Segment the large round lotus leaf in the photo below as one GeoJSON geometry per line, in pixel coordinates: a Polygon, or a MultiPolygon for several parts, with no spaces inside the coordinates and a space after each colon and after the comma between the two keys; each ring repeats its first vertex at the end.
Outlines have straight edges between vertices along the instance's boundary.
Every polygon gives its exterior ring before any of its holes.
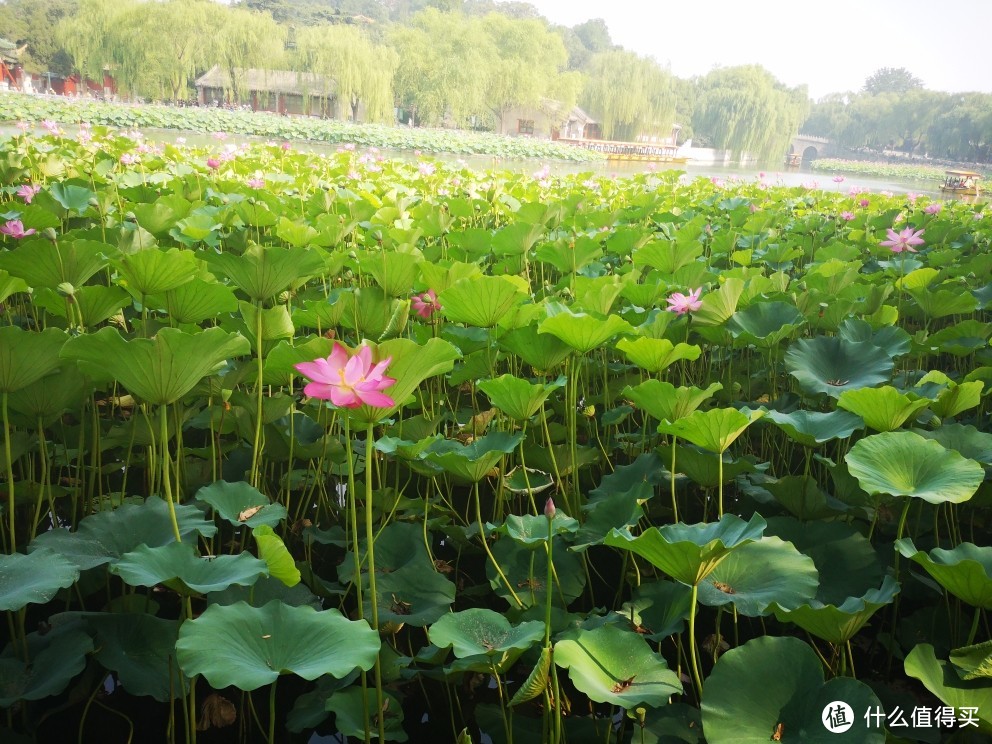
{"type": "Polygon", "coordinates": [[[862,712],[880,707],[880,702],[868,686],[853,679],[838,677],[825,682],[821,664],[814,651],[804,642],[796,638],[767,636],[755,639],[722,655],[706,681],[701,708],[704,735],[708,744],[768,744],[775,732],[781,731],[781,741],[793,741],[805,744],[884,744],[885,732],[883,727],[868,727],[862,712]],[[835,733],[826,728],[826,716],[833,701],[844,701],[854,710],[852,727],[843,733],[835,733]]]}
{"type": "Polygon", "coordinates": [[[871,495],[881,493],[896,496],[914,496],[933,504],[965,502],[972,497],[984,479],[984,470],[979,463],[966,459],[956,452],[946,449],[938,443],[911,432],[902,431],[883,433],[867,437],[857,442],[845,457],[849,471],[858,481],[862,489],[871,495]]]}
{"type": "Polygon", "coordinates": [[[744,545],[731,552],[699,585],[698,602],[708,606],[732,604],[740,614],[751,617],[767,614],[767,607],[773,602],[782,607],[795,607],[814,597],[818,584],[818,574],[812,559],[799,552],[792,544],[772,536],[765,536],[761,540],[744,545]]]}
{"type": "Polygon", "coordinates": [[[76,624],[70,623],[64,628],[56,628],[43,635],[30,633],[27,639],[30,653],[30,665],[14,655],[0,656],[0,708],[8,708],[19,700],[39,700],[61,693],[73,678],[85,669],[88,654],[94,652],[93,638],[76,624]]]}
{"type": "Polygon", "coordinates": [[[936,441],[946,448],[957,452],[968,459],[975,460],[986,466],[992,466],[992,433],[980,431],[973,426],[954,423],[944,424],[935,430],[912,430],[917,434],[936,441]]]}
{"type": "Polygon", "coordinates": [[[538,412],[551,393],[565,385],[566,379],[563,375],[550,384],[535,384],[511,375],[507,374],[495,379],[482,381],[477,384],[478,388],[489,397],[492,405],[514,420],[525,421],[538,412]]]}
{"type": "Polygon", "coordinates": [[[584,693],[594,702],[607,703],[629,709],[642,704],[653,706],[666,705],[670,696],[682,693],[682,687],[677,675],[668,668],[664,658],[653,652],[648,642],[635,632],[624,630],[615,625],[607,624],[591,630],[582,629],[570,632],[555,644],[553,659],[558,666],[568,669],[570,679],[577,689],[584,693]]]}
{"type": "MultiPolygon", "coordinates": [[[[511,585],[518,600],[526,607],[537,605],[543,607],[546,601],[547,551],[538,543],[529,545],[510,539],[502,538],[492,548],[493,556],[511,585]]],[[[559,607],[563,601],[568,605],[581,594],[585,586],[586,574],[582,567],[582,562],[577,554],[567,549],[569,545],[560,537],[553,539],[554,586],[552,590],[552,603],[559,607]]],[[[486,574],[495,593],[512,604],[516,603],[503,580],[496,571],[491,561],[486,562],[486,574]]]]}
{"type": "Polygon", "coordinates": [[[691,442],[702,448],[713,452],[722,453],[737,439],[750,424],[764,415],[764,410],[721,408],[703,411],[697,410],[686,416],[673,422],[663,420],[658,427],[659,432],[673,435],[691,442]]]}
{"type": "Polygon", "coordinates": [[[253,608],[243,602],[225,606],[212,604],[199,618],[182,623],[176,648],[178,663],[188,676],[202,674],[215,689],[231,686],[250,691],[274,682],[280,674],[294,674],[312,681],[326,674],[341,678],[356,668],[367,670],[372,667],[380,649],[379,636],[363,621],[350,621],[335,609],[318,612],[309,607],[291,607],[274,600],[261,608],[253,608]]]}
{"type": "Polygon", "coordinates": [[[499,345],[521,359],[536,370],[545,371],[553,369],[563,362],[571,353],[571,348],[561,340],[547,334],[541,334],[536,324],[514,329],[502,334],[498,340],[499,345]]]}
{"type": "MultiPolygon", "coordinates": [[[[673,703],[660,707],[647,708],[642,727],[639,722],[634,729],[633,744],[704,744],[700,714],[698,709],[686,703],[673,703]]],[[[627,717],[639,721],[644,709],[638,709],[633,711],[628,710],[627,717]]]]}
{"type": "Polygon", "coordinates": [[[659,641],[674,634],[682,632],[692,607],[691,588],[673,581],[656,580],[649,582],[645,582],[636,587],[631,601],[623,606],[621,614],[633,623],[637,624],[639,632],[644,632],[647,639],[659,641]]]}
{"type": "Polygon", "coordinates": [[[983,679],[992,679],[992,640],[956,649],[951,652],[950,659],[962,680],[983,679]]]}
{"type": "Polygon", "coordinates": [[[582,312],[574,312],[559,303],[549,303],[547,307],[549,316],[539,324],[539,333],[550,334],[563,342],[580,354],[587,354],[620,333],[627,333],[633,330],[629,323],[617,315],[611,314],[602,319],[582,312]]]}
{"type": "MultiPolygon", "coordinates": [[[[412,565],[392,572],[384,573],[377,578],[378,619],[380,626],[406,624],[418,627],[426,627],[450,611],[450,606],[455,600],[455,585],[441,574],[430,568],[412,565]]],[[[363,596],[366,608],[365,617],[371,618],[371,592],[366,590],[363,596]]]]}
{"type": "MultiPolygon", "coordinates": [[[[325,709],[335,714],[334,725],[340,733],[358,740],[363,739],[366,731],[366,726],[370,727],[374,739],[378,740],[378,722],[373,712],[376,704],[376,694],[374,690],[363,691],[361,687],[352,686],[336,692],[326,701],[325,709]]],[[[409,739],[403,727],[403,708],[401,702],[392,694],[384,693],[384,705],[383,720],[385,741],[405,742],[409,739]]]]}
{"type": "Polygon", "coordinates": [[[900,392],[890,385],[877,388],[865,388],[844,391],[840,396],[837,403],[838,407],[859,416],[869,428],[883,433],[897,429],[908,419],[921,411],[931,403],[930,399],[900,392]]]}
{"type": "Polygon", "coordinates": [[[526,296],[516,280],[505,276],[481,276],[459,281],[439,294],[442,312],[449,321],[483,328],[492,327],[516,305],[522,303],[526,296]]]}
{"type": "Polygon", "coordinates": [[[284,290],[302,284],[303,280],[321,272],[325,266],[322,253],[316,250],[301,247],[265,246],[253,244],[241,254],[206,251],[204,255],[211,267],[230,278],[233,283],[256,301],[268,300],[284,290]]]}
{"type": "Polygon", "coordinates": [[[142,546],[126,554],[109,567],[110,572],[119,575],[128,585],[150,587],[160,584],[165,584],[182,593],[206,593],[225,589],[233,584],[251,585],[260,577],[269,573],[266,563],[246,553],[235,555],[222,555],[211,558],[199,558],[190,544],[174,543],[154,548],[142,546]]]}
{"type": "Polygon", "coordinates": [[[176,666],[174,658],[179,626],[178,622],[159,618],[144,614],[120,613],[93,613],[87,617],[87,623],[96,633],[96,658],[103,667],[115,673],[120,683],[129,694],[152,697],[160,702],[166,702],[185,693],[187,680],[176,666]]]}
{"type": "Polygon", "coordinates": [[[807,447],[813,447],[835,439],[846,438],[856,431],[864,428],[864,423],[860,417],[846,411],[838,410],[827,413],[799,410],[787,414],[774,410],[769,410],[763,420],[772,423],[785,432],[789,438],[807,447]]]}
{"type": "MultiPolygon", "coordinates": [[[[175,539],[167,503],[155,495],[140,503],[125,503],[112,510],[102,511],[84,518],[74,533],[64,529],[51,530],[40,535],[30,544],[29,549],[49,548],[84,570],[111,562],[142,545],[156,547],[172,543],[175,539]]],[[[202,511],[191,505],[176,505],[175,509],[181,536],[185,537],[196,533],[208,539],[218,531],[214,522],[205,519],[202,511]]]]}
{"type": "Polygon", "coordinates": [[[727,320],[725,327],[734,338],[739,338],[745,342],[764,347],[772,347],[788,336],[797,328],[805,322],[805,318],[793,304],[776,302],[757,302],[737,311],[727,320]]]}
{"type": "Polygon", "coordinates": [[[818,572],[820,582],[814,599],[825,605],[839,605],[849,598],[863,596],[868,590],[880,586],[883,576],[883,567],[874,548],[869,540],[848,523],[836,521],[801,522],[793,517],[774,517],[769,519],[765,533],[777,536],[793,544],[798,550],[812,559],[818,572]]]}
{"type": "Polygon", "coordinates": [[[272,504],[268,497],[246,482],[230,483],[222,480],[198,489],[195,499],[209,504],[218,515],[235,526],[247,525],[252,528],[264,524],[274,527],[287,516],[286,508],[280,503],[272,504]]]}
{"type": "Polygon", "coordinates": [[[48,328],[40,332],[26,331],[15,325],[6,325],[0,329],[0,392],[9,393],[20,389],[54,372],[60,364],[60,352],[66,343],[67,335],[64,331],[54,328],[48,328]]]}
{"type": "Polygon", "coordinates": [[[867,342],[882,349],[890,357],[900,356],[910,351],[912,338],[909,333],[902,328],[892,325],[874,329],[871,324],[864,320],[848,317],[843,321],[838,329],[838,334],[842,339],[852,342],[867,342]]]}
{"type": "Polygon", "coordinates": [[[988,610],[992,608],[992,547],[978,546],[972,543],[963,543],[951,550],[936,548],[927,553],[916,549],[911,540],[906,538],[896,541],[895,548],[903,555],[923,567],[931,577],[952,594],[970,605],[988,610]]]}
{"type": "Polygon", "coordinates": [[[428,635],[430,642],[439,648],[451,647],[456,658],[472,662],[476,660],[481,663],[468,667],[484,672],[491,671],[494,665],[498,671],[511,664],[526,650],[542,639],[544,635],[544,622],[536,620],[523,622],[514,627],[506,617],[494,611],[482,608],[475,608],[464,611],[446,614],[431,626],[428,635]]]}
{"type": "Polygon", "coordinates": [[[747,523],[735,515],[725,514],[719,521],[692,525],[678,524],[650,528],[635,538],[628,532],[615,529],[606,536],[605,544],[629,550],[641,556],[676,580],[691,586],[699,583],[735,548],[760,539],[767,522],[756,513],[747,523]]]}
{"type": "Polygon", "coordinates": [[[616,346],[631,362],[650,374],[656,374],[678,361],[686,359],[692,361],[698,359],[701,354],[701,348],[697,345],[691,345],[684,343],[673,344],[670,340],[642,336],[634,339],[624,338],[619,341],[616,346]]]}
{"type": "Polygon", "coordinates": [[[84,392],[90,389],[86,379],[74,364],[65,364],[55,373],[38,380],[10,394],[8,403],[11,411],[19,413],[26,419],[25,423],[34,429],[40,417],[45,425],[51,424],[67,410],[78,410],[82,402],[84,392]]]}
{"type": "Polygon", "coordinates": [[[506,432],[495,432],[475,440],[470,444],[464,445],[455,440],[439,440],[427,451],[427,459],[458,479],[473,483],[482,480],[492,469],[501,458],[515,449],[523,437],[521,432],[510,434],[506,432]]]}
{"type": "MultiPolygon", "coordinates": [[[[549,525],[547,517],[543,515],[510,515],[496,531],[505,534],[515,541],[536,550],[547,542],[549,534],[549,525]]],[[[550,528],[550,535],[568,534],[575,533],[579,525],[578,521],[557,509],[554,517],[551,521],[550,528]]]]}
{"type": "Polygon", "coordinates": [[[294,559],[280,536],[267,524],[261,524],[252,530],[252,536],[257,546],[259,558],[266,563],[270,577],[279,579],[288,587],[297,586],[301,581],[301,574],[295,563],[294,559]]]}
{"type": "Polygon", "coordinates": [[[992,735],[992,686],[984,679],[963,680],[950,662],[937,659],[933,646],[929,644],[918,644],[906,657],[904,664],[906,674],[921,681],[925,687],[945,704],[959,711],[963,708],[973,708],[978,721],[978,730],[987,735],[992,735]]]}
{"type": "Polygon", "coordinates": [[[892,358],[883,350],[868,342],[851,342],[838,337],[819,336],[809,339],[801,339],[790,346],[784,357],[786,368],[797,379],[802,390],[809,394],[823,393],[835,398],[845,391],[875,386],[888,381],[894,365],[892,358]]]}
{"type": "MultiPolygon", "coordinates": [[[[705,488],[716,488],[721,482],[729,483],[741,475],[755,471],[754,461],[746,458],[734,458],[727,453],[716,453],[693,446],[680,444],[675,446],[675,469],[677,474],[683,474],[695,483],[705,488]]],[[[671,464],[673,453],[672,445],[662,445],[655,449],[665,462],[671,464]]]]}
{"type": "Polygon", "coordinates": [[[676,421],[685,417],[697,410],[699,406],[722,388],[722,383],[713,383],[705,389],[693,387],[676,387],[670,383],[652,379],[634,386],[628,386],[622,391],[622,395],[630,400],[639,408],[658,420],[676,421]]]}
{"type": "Polygon", "coordinates": [[[893,577],[886,575],[880,588],[870,590],[860,597],[849,597],[838,605],[827,605],[814,599],[790,610],[783,609],[773,603],[769,608],[781,622],[792,622],[817,637],[834,644],[846,643],[858,632],[878,609],[892,602],[899,589],[899,585],[893,577]]]}
{"type": "MultiPolygon", "coordinates": [[[[413,567],[422,571],[435,571],[434,564],[427,551],[424,541],[424,534],[421,526],[408,522],[392,522],[382,529],[375,539],[375,561],[377,574],[389,574],[405,568],[413,567]]],[[[355,572],[353,552],[348,552],[338,567],[338,579],[343,585],[354,580],[355,572]]],[[[366,575],[363,585],[368,584],[366,575]]],[[[361,558],[364,562],[364,551],[361,558]]]]}
{"type": "Polygon", "coordinates": [[[61,556],[48,549],[40,549],[26,555],[18,553],[0,556],[0,610],[12,611],[20,609],[28,604],[46,604],[61,589],[70,587],[79,576],[79,568],[61,556]]]}

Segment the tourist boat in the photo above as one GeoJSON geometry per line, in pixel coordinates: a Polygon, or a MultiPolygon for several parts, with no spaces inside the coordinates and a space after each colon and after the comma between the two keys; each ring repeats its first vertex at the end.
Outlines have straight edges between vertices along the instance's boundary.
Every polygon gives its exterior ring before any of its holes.
{"type": "Polygon", "coordinates": [[[785,155],[785,167],[800,167],[802,164],[802,155],[799,153],[793,153],[785,155]]]}
{"type": "Polygon", "coordinates": [[[687,163],[691,158],[679,155],[679,147],[674,145],[646,142],[631,142],[599,140],[558,138],[557,142],[574,146],[605,154],[609,161],[619,161],[669,163],[687,163]]]}
{"type": "Polygon", "coordinates": [[[979,196],[979,182],[982,176],[975,172],[959,170],[947,170],[945,173],[945,179],[940,188],[941,191],[964,196],[979,196]]]}

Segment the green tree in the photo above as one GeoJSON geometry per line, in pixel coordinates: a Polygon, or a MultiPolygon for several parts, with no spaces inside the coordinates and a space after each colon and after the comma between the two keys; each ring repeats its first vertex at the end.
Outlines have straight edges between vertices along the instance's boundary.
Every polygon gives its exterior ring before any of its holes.
{"type": "Polygon", "coordinates": [[[923,82],[904,68],[893,68],[885,67],[877,70],[866,79],[864,86],[864,92],[873,95],[892,93],[904,93],[923,88],[923,82]]]}
{"type": "MultiPolygon", "coordinates": [[[[105,67],[114,63],[117,58],[127,58],[134,47],[133,40],[128,38],[128,29],[122,27],[123,20],[129,16],[134,3],[127,0],[80,0],[74,15],[62,19],[54,28],[54,37],[70,58],[72,69],[84,77],[101,81],[105,67]]],[[[116,72],[119,80],[120,73],[116,72]]]]}
{"type": "Polygon", "coordinates": [[[51,72],[68,76],[72,71],[72,62],[51,30],[64,19],[72,15],[77,5],[77,0],[7,0],[0,4],[0,36],[14,42],[25,44],[26,48],[20,59],[26,70],[38,73],[51,72]]]}
{"type": "Polygon", "coordinates": [[[283,63],[286,28],[276,23],[270,15],[235,7],[220,11],[221,24],[217,30],[216,43],[212,58],[227,71],[232,84],[232,94],[236,100],[244,100],[246,93],[245,87],[247,70],[253,68],[280,69],[283,63]]]}
{"type": "Polygon", "coordinates": [[[676,94],[673,76],[654,61],[625,50],[618,49],[599,53],[594,56],[589,66],[582,96],[583,107],[601,121],[604,136],[609,139],[631,140],[645,133],[667,135],[676,115],[676,94]]]}
{"type": "Polygon", "coordinates": [[[798,88],[789,88],[780,83],[766,70],[759,65],[715,69],[699,81],[697,104],[692,118],[693,129],[700,134],[704,134],[714,147],[732,150],[737,154],[749,153],[760,159],[778,157],[787,150],[789,139],[796,134],[809,113],[809,101],[805,86],[798,88]]]}

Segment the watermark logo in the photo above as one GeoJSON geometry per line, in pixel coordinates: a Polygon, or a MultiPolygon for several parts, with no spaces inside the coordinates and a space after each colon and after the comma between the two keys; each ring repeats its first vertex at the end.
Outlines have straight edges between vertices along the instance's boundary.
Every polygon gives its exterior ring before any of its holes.
{"type": "Polygon", "coordinates": [[[824,708],[821,719],[826,729],[833,733],[843,733],[849,730],[854,724],[854,712],[851,706],[842,701],[833,701],[824,708]]]}

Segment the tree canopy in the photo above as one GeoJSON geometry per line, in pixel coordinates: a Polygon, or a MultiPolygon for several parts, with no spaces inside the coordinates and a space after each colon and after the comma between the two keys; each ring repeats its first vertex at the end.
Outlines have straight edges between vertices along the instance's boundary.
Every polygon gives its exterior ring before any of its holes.
{"type": "Polygon", "coordinates": [[[674,121],[676,100],[673,77],[653,60],[622,49],[603,51],[594,56],[588,68],[586,85],[582,99],[585,108],[598,113],[604,135],[607,139],[630,140],[642,134],[667,135],[674,121]]]}
{"type": "Polygon", "coordinates": [[[866,79],[863,90],[870,95],[877,95],[891,93],[899,94],[924,88],[923,81],[904,68],[894,68],[884,67],[874,72],[866,79]]]}

